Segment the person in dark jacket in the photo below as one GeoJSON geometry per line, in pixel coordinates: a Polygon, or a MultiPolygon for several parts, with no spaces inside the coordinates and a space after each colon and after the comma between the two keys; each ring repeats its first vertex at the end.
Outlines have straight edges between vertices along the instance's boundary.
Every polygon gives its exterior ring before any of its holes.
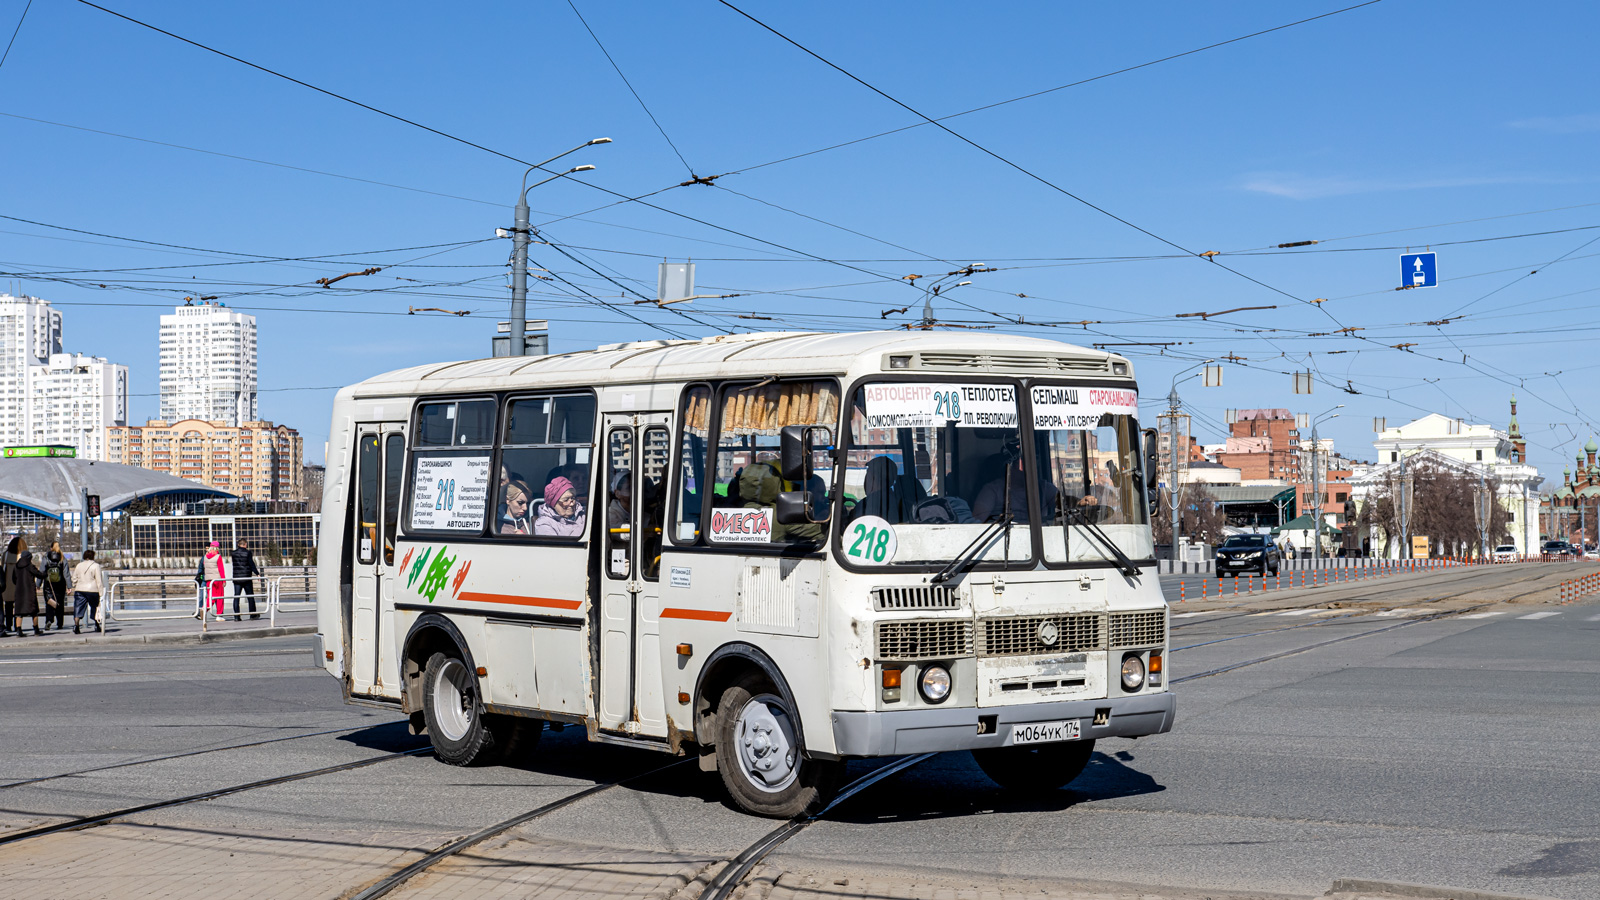
{"type": "Polygon", "coordinates": [[[8,556],[15,554],[15,561],[10,568],[10,589],[14,597],[14,613],[18,621],[17,636],[22,636],[21,617],[27,616],[32,618],[34,635],[43,635],[39,625],[39,609],[36,585],[44,576],[44,572],[38,568],[22,537],[14,538],[8,550],[8,556]]]}
{"type": "Polygon", "coordinates": [[[8,636],[15,629],[20,637],[21,632],[15,616],[14,603],[15,591],[10,589],[10,573],[15,560],[14,552],[10,549],[8,541],[8,547],[4,554],[0,556],[0,637],[8,636]]]}
{"type": "Polygon", "coordinates": [[[254,576],[264,574],[256,562],[246,540],[240,539],[235,550],[231,551],[232,577],[234,589],[233,606],[233,621],[241,621],[240,594],[249,595],[248,606],[251,619],[259,619],[254,594],[254,576]]]}
{"type": "Polygon", "coordinates": [[[66,607],[66,599],[70,584],[70,571],[67,560],[61,550],[59,541],[53,541],[45,555],[41,569],[44,574],[43,586],[45,590],[45,630],[64,628],[64,614],[66,607]]]}

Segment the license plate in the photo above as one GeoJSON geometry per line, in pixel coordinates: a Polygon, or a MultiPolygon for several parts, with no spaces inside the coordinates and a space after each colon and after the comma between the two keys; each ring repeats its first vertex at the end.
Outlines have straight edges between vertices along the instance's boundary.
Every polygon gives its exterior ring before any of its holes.
{"type": "Polygon", "coordinates": [[[1070,720],[1051,722],[1016,724],[1012,725],[1011,740],[1012,745],[1019,745],[1076,740],[1080,738],[1080,721],[1075,719],[1070,720]]]}

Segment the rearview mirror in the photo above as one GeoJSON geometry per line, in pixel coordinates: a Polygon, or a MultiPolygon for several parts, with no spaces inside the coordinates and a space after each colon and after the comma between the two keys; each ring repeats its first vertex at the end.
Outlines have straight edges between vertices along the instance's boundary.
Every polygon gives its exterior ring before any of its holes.
{"type": "Polygon", "coordinates": [[[1159,452],[1159,439],[1157,429],[1148,428],[1143,431],[1145,462],[1143,476],[1150,512],[1155,512],[1159,503],[1159,484],[1158,475],[1160,467],[1159,452]]]}
{"type": "Polygon", "coordinates": [[[814,523],[819,521],[811,517],[812,497],[810,490],[780,492],[777,497],[775,517],[778,524],[785,525],[794,525],[814,523]]]}
{"type": "Polygon", "coordinates": [[[780,434],[780,470],[785,481],[805,485],[812,475],[812,455],[816,447],[815,442],[817,434],[821,432],[824,447],[831,447],[832,441],[831,431],[824,426],[808,425],[790,425],[782,428],[780,434]]]}

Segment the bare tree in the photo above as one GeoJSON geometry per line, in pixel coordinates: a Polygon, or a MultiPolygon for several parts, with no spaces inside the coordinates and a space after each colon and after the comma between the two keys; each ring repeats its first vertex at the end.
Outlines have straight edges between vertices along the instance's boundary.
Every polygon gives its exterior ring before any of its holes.
{"type": "MultiPolygon", "coordinates": [[[[1426,536],[1437,546],[1441,544],[1448,548],[1478,548],[1481,539],[1478,509],[1483,494],[1488,493],[1489,520],[1487,524],[1487,537],[1490,545],[1509,541],[1509,513],[1501,504],[1499,479],[1480,480],[1469,473],[1428,460],[1422,460],[1409,468],[1408,477],[1412,484],[1408,534],[1416,536],[1426,536]]],[[[1402,534],[1399,498],[1402,488],[1396,471],[1368,498],[1361,511],[1360,519],[1363,524],[1380,526],[1385,534],[1384,554],[1402,534]]]]}
{"type": "MultiPolygon", "coordinates": [[[[1192,484],[1184,487],[1181,496],[1182,507],[1180,527],[1184,536],[1191,541],[1215,545],[1223,539],[1227,516],[1204,485],[1192,484]]],[[[1172,541],[1170,516],[1164,513],[1170,509],[1169,496],[1164,493],[1152,526],[1156,543],[1170,545],[1172,541]]]]}

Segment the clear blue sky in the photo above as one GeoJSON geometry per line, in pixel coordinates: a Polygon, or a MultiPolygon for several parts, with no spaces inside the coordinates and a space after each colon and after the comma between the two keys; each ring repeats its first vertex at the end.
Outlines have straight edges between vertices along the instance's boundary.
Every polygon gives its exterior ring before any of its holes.
{"type": "MultiPolygon", "coordinates": [[[[1134,355],[1145,397],[1158,399],[1192,359],[1236,353],[1222,388],[1184,387],[1200,439],[1219,440],[1227,407],[1284,407],[1313,413],[1348,404],[1322,431],[1356,458],[1371,458],[1372,416],[1398,423],[1430,410],[1504,426],[1514,389],[1534,463],[1555,480],[1594,428],[1599,244],[1600,209],[1593,51],[1600,6],[1569,2],[1522,9],[1497,3],[1394,0],[954,120],[948,126],[1064,189],[1192,252],[1223,251],[1214,263],[1189,257],[1042,184],[930,125],[761,169],[752,166],[921,121],[713,0],[676,4],[578,2],[578,8],[689,164],[669,147],[565,0],[516,4],[106,3],[121,13],[517,158],[538,161],[598,135],[616,139],[565,160],[599,166],[584,180],[631,197],[711,174],[719,187],[674,187],[648,199],[671,213],[629,203],[549,224],[545,236],[613,280],[653,297],[656,262],[694,258],[700,293],[745,293],[680,307],[716,327],[842,330],[911,321],[924,295],[898,278],[980,261],[999,268],[938,302],[939,318],[1071,341],[1181,341],[1169,357],[1134,355]],[[1432,245],[1440,254],[1440,287],[1395,293],[1401,250],[1432,245]],[[1294,395],[1289,371],[1311,368],[1322,378],[1311,397],[1294,395]],[[1257,256],[1238,252],[1313,238],[1324,244],[1257,256]],[[1208,322],[1175,314],[1274,305],[1208,322]]],[[[301,429],[311,458],[320,459],[331,389],[406,364],[485,355],[494,323],[508,312],[505,240],[522,166],[197,49],[72,0],[34,0],[0,73],[0,215],[215,252],[174,250],[0,220],[0,271],[38,273],[21,287],[61,305],[69,350],[107,356],[132,368],[135,422],[157,412],[157,316],[185,293],[216,296],[259,317],[263,416],[301,429]],[[75,129],[90,129],[418,189],[369,184],[75,129]],[[386,270],[324,291],[314,280],[374,264],[386,270]],[[471,310],[470,318],[312,311],[405,312],[409,306],[471,310]],[[266,264],[239,254],[331,260],[266,264]]],[[[914,108],[936,117],[1050,88],[1348,6],[1350,2],[1219,4],[748,4],[746,11],[914,108]]],[[[633,303],[619,287],[545,245],[532,258],[572,284],[538,282],[528,313],[551,320],[554,350],[715,328],[633,303]]],[[[615,199],[593,188],[555,182],[532,193],[536,224],[597,208],[615,199]]],[[[0,40],[10,37],[27,0],[0,0],[0,40]]]]}

